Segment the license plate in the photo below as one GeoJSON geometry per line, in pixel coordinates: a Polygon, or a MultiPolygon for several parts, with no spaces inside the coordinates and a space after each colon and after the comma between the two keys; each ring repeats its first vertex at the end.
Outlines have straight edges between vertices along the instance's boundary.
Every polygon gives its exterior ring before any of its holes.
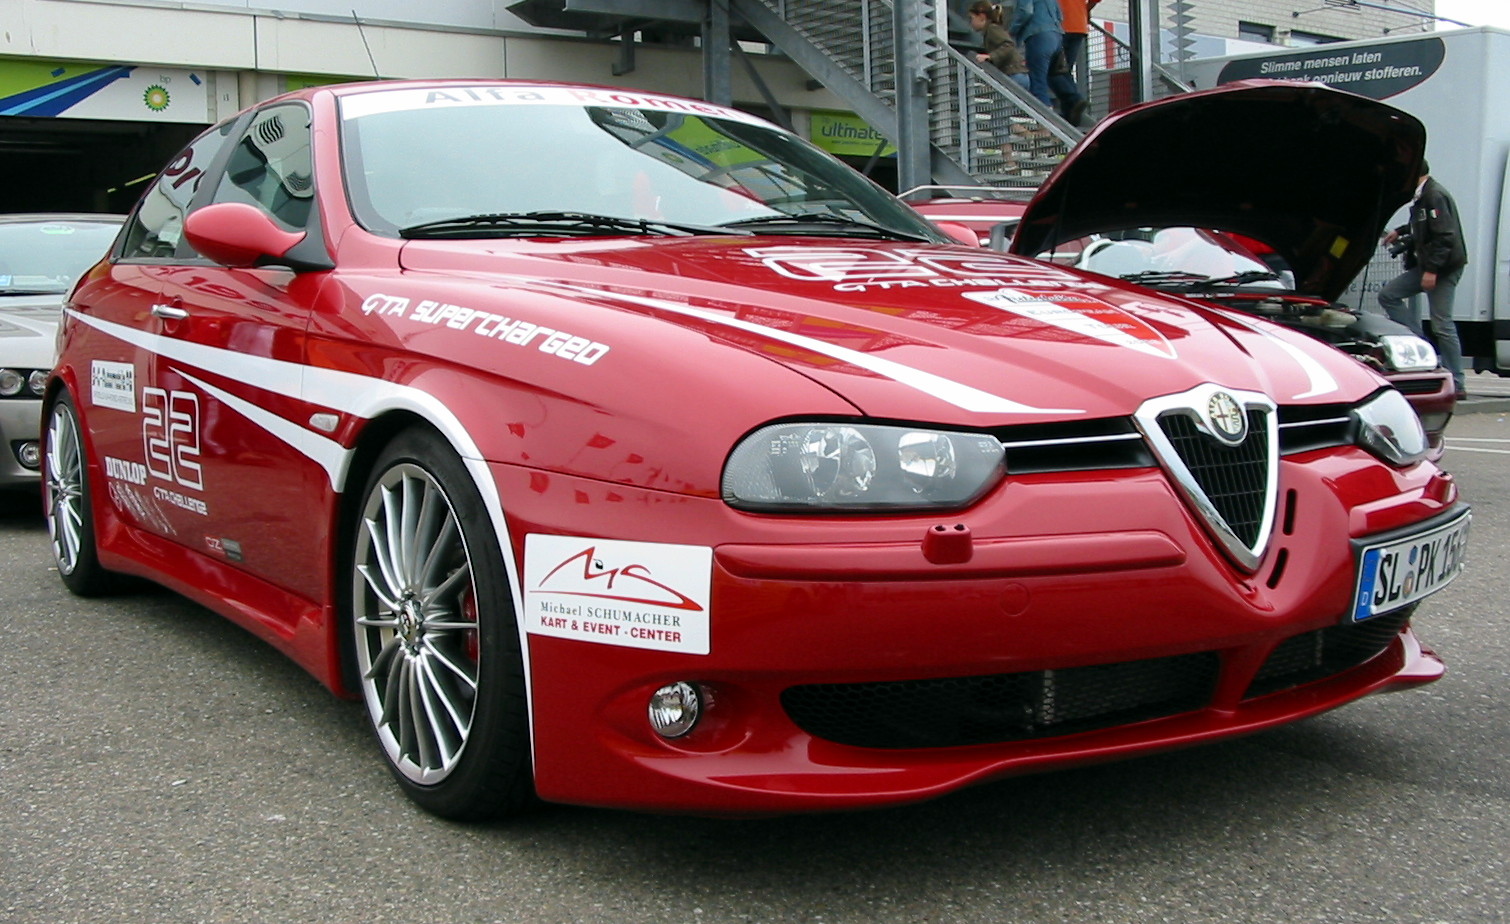
{"type": "Polygon", "coordinates": [[[1388,542],[1365,546],[1362,552],[1352,620],[1358,622],[1411,604],[1446,586],[1463,568],[1471,514],[1464,512],[1451,521],[1424,532],[1388,542]]]}

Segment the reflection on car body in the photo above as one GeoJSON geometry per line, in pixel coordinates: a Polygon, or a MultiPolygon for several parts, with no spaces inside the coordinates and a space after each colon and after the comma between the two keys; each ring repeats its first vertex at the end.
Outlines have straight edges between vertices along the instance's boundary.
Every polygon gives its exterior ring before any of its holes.
{"type": "Polygon", "coordinates": [[[334,691],[359,698],[393,777],[414,801],[448,818],[491,818],[540,800],[722,814],[838,809],[912,801],[1013,774],[1140,754],[1258,731],[1377,693],[1434,681],[1444,668],[1409,627],[1421,599],[1358,610],[1360,591],[1396,577],[1409,547],[1456,550],[1429,588],[1444,586],[1459,565],[1469,513],[1405,401],[1372,372],[1306,335],[1093,273],[951,243],[913,211],[801,139],[742,112],[654,94],[532,82],[430,80],[312,88],[262,104],[197,138],[147,193],[112,254],[73,291],[47,403],[48,520],[61,578],[77,593],[105,592],[118,572],[145,575],[224,613],[290,655],[334,691]]]}

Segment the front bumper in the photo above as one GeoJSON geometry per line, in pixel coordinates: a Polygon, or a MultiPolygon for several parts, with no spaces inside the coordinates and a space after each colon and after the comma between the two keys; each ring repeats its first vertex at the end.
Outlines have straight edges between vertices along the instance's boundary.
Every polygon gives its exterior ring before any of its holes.
{"type": "Polygon", "coordinates": [[[39,469],[26,467],[19,459],[17,450],[24,443],[37,443],[40,436],[42,402],[38,399],[22,398],[0,398],[0,487],[34,484],[39,481],[39,469]]]}
{"type": "Polygon", "coordinates": [[[1443,673],[1443,663],[1416,641],[1403,612],[1354,626],[1341,624],[1352,595],[1354,561],[1347,543],[1315,538],[1365,535],[1438,516],[1456,503],[1450,480],[1424,465],[1402,473],[1374,464],[1349,448],[1283,467],[1292,508],[1258,574],[1235,573],[1154,470],[1023,478],[961,517],[972,538],[969,560],[935,564],[921,550],[932,520],[757,517],[736,514],[714,500],[669,496],[558,478],[521,506],[517,473],[496,469],[517,545],[546,522],[567,535],[601,535],[606,511],[623,510],[623,537],[714,546],[711,647],[707,655],[642,650],[536,635],[527,637],[537,792],[548,801],[722,815],[844,809],[917,801],[990,779],[1139,755],[1247,734],[1319,713],[1369,694],[1431,682],[1443,673]],[[684,738],[661,740],[648,726],[645,704],[654,689],[678,679],[698,683],[709,698],[702,722],[684,738]],[[1380,477],[1394,477],[1394,495],[1380,499],[1380,477]],[[570,508],[547,500],[559,489],[575,501],[570,508]]]}

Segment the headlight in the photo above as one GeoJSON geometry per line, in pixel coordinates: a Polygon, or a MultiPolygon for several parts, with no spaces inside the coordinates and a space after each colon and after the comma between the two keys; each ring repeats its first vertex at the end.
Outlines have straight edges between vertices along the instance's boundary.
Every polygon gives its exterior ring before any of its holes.
{"type": "Polygon", "coordinates": [[[733,507],[762,510],[794,508],[836,510],[959,508],[972,502],[998,482],[1003,474],[1004,451],[999,441],[990,435],[851,423],[791,423],[766,426],[744,439],[731,454],[722,481],[723,498],[733,507]]]}
{"type": "Polygon", "coordinates": [[[6,368],[0,370],[0,396],[8,397],[20,394],[25,384],[25,378],[15,370],[6,368]]]}
{"type": "Polygon", "coordinates": [[[1388,366],[1395,371],[1428,371],[1437,367],[1438,357],[1434,347],[1423,338],[1412,335],[1385,335],[1379,339],[1388,366]]]}
{"type": "Polygon", "coordinates": [[[1427,438],[1418,416],[1405,398],[1397,391],[1390,389],[1380,393],[1356,409],[1354,413],[1359,422],[1358,441],[1359,445],[1386,461],[1398,465],[1412,464],[1425,457],[1429,449],[1427,438]]]}
{"type": "Polygon", "coordinates": [[[48,370],[33,370],[28,377],[27,386],[31,393],[39,397],[44,393],[47,379],[49,374],[48,370]]]}

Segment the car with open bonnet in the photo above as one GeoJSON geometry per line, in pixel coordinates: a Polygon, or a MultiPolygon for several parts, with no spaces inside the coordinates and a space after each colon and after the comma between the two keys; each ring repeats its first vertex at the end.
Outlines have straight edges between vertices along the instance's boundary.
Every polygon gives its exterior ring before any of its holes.
{"type": "MultiPolygon", "coordinates": [[[[60,578],[78,594],[106,593],[125,575],[145,576],[222,613],[291,657],[336,693],[357,699],[401,789],[430,811],[460,820],[503,816],[537,800],[718,815],[845,809],[917,801],[994,779],[1222,740],[1306,718],[1368,695],[1432,682],[1444,667],[1411,628],[1464,563],[1469,512],[1406,400],[1379,375],[1316,339],[1250,315],[1070,267],[956,244],[908,207],[796,135],[736,109],[646,92],[522,81],[451,80],[362,83],[308,89],[260,103],[193,140],[150,185],[111,251],[72,291],[46,399],[46,511],[60,578]]],[[[1373,104],[1343,109],[1329,138],[1376,180],[1374,198],[1348,203],[1383,218],[1409,197],[1424,140],[1418,123],[1373,104]]]]}

